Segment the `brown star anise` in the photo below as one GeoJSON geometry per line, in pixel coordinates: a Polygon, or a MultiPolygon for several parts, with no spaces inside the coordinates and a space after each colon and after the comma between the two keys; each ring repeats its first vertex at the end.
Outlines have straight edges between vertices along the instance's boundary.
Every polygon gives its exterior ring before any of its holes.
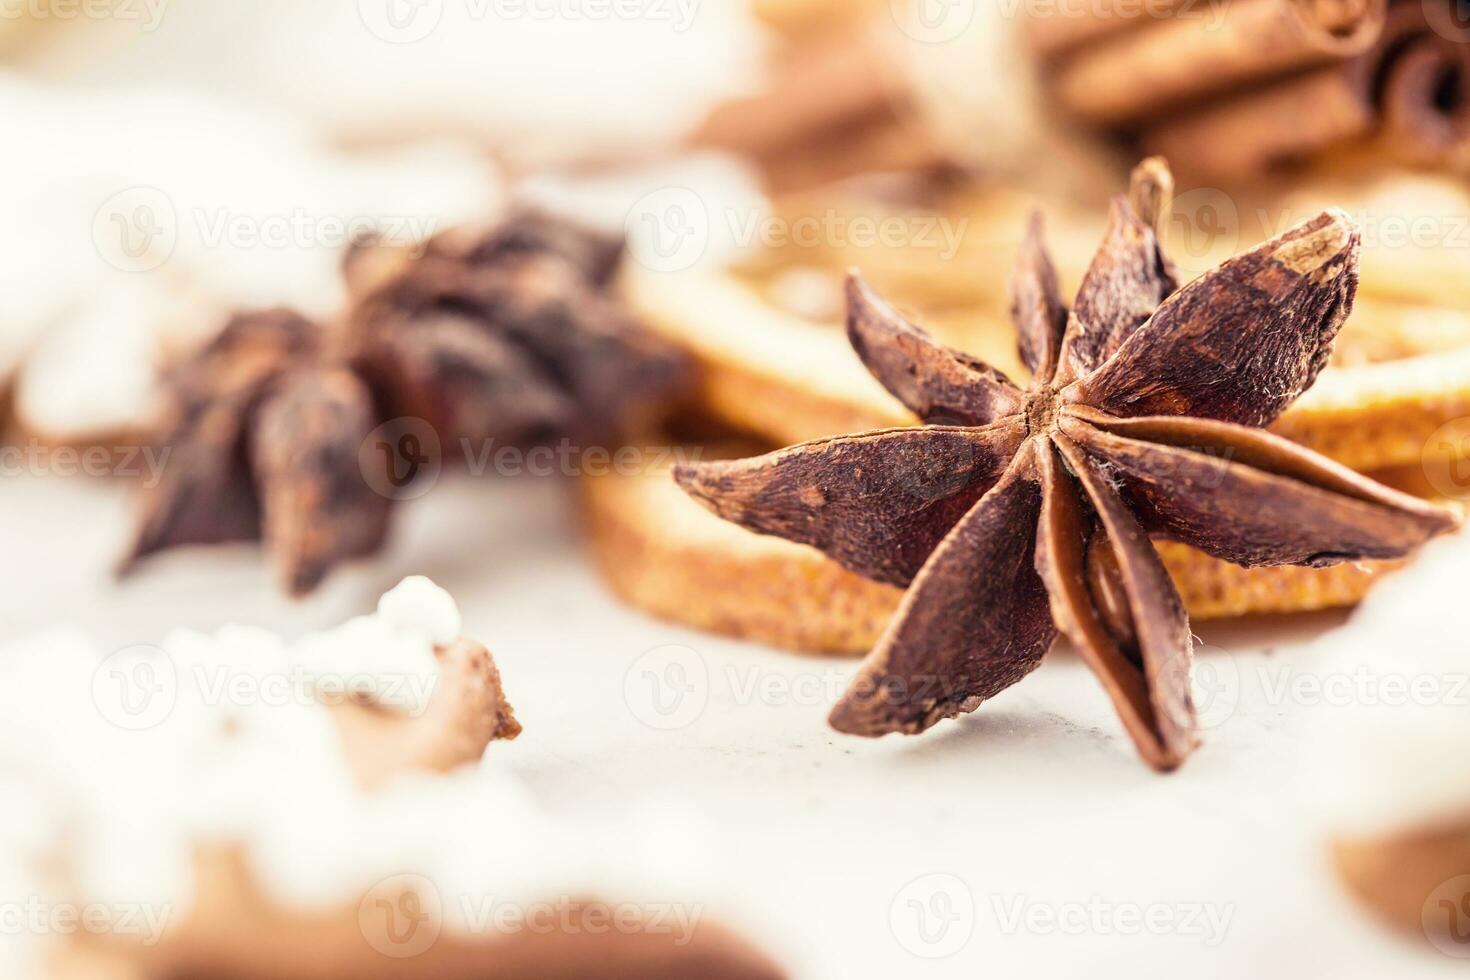
{"type": "Polygon", "coordinates": [[[368,476],[374,457],[362,450],[379,425],[407,420],[406,460],[384,459],[381,466],[457,461],[456,452],[473,444],[540,444],[554,438],[610,438],[637,413],[667,398],[682,380],[684,361],[637,326],[612,298],[608,284],[621,253],[621,242],[535,210],[521,209],[488,234],[445,233],[428,242],[421,254],[378,249],[373,275],[365,275],[366,249],[349,255],[348,282],[357,296],[345,321],[324,326],[285,310],[240,314],[204,349],[172,372],[162,444],[170,450],[160,483],[144,492],[142,525],[125,570],[151,554],[177,546],[264,539],[275,557],[284,586],[296,596],[313,590],[338,562],[376,552],[385,540],[394,492],[368,476]]]}
{"type": "Polygon", "coordinates": [[[852,734],[916,733],[980,705],[1036,668],[1061,631],[1069,637],[1102,682],[1143,758],[1161,771],[1178,766],[1198,742],[1189,684],[1193,637],[1180,599],[1149,538],[1172,538],[1243,566],[1312,565],[1401,556],[1457,523],[1448,512],[1383,486],[1259,428],[1273,420],[1314,381],[1354,300],[1360,239],[1346,214],[1327,211],[1180,288],[1154,232],[1173,183],[1160,161],[1150,161],[1136,171],[1131,198],[1115,198],[1106,235],[1068,312],[1033,216],[1013,278],[1013,312],[1021,353],[1035,379],[1024,391],[985,363],[937,343],[878,298],[855,273],[848,282],[848,331],[855,352],[887,388],[927,424],[821,439],[754,459],[686,464],[675,472],[680,486],[722,517],[756,531],[815,546],[851,570],[907,589],[898,613],[830,718],[835,729],[852,734]]]}
{"type": "Polygon", "coordinates": [[[449,231],[430,241],[422,255],[401,261],[396,274],[377,274],[350,316],[356,363],[385,387],[395,413],[427,419],[441,432],[472,438],[517,432],[527,426],[550,422],[556,433],[601,440],[663,406],[685,376],[684,358],[639,325],[612,295],[611,282],[622,254],[623,240],[534,209],[521,208],[489,236],[449,231]],[[516,390],[499,390],[509,380],[516,390]]]}

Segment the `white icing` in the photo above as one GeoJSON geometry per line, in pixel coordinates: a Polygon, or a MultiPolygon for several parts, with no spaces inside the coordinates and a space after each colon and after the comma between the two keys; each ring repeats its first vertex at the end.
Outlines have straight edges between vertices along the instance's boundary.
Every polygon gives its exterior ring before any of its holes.
{"type": "Polygon", "coordinates": [[[1381,583],[1352,616],[1349,623],[1317,640],[1301,668],[1338,682],[1343,695],[1322,705],[1316,761],[1321,806],[1329,823],[1340,833],[1371,835],[1425,827],[1440,821],[1470,819],[1470,770],[1459,757],[1470,740],[1470,652],[1457,611],[1464,603],[1465,582],[1470,581],[1470,536],[1464,533],[1430,543],[1412,565],[1381,583]]]}
{"type": "Polygon", "coordinates": [[[461,635],[463,623],[458,607],[451,595],[424,576],[410,576],[383,596],[378,603],[378,616],[381,621],[398,630],[420,631],[426,634],[434,644],[442,646],[449,644],[461,635]]]}
{"type": "MultiPolygon", "coordinates": [[[[543,813],[516,777],[481,765],[448,774],[406,776],[371,794],[350,778],[330,711],[317,699],[333,676],[428,671],[433,663],[433,641],[447,636],[460,615],[442,589],[415,577],[383,597],[380,612],[292,642],[258,627],[230,626],[209,634],[180,629],[157,645],[109,653],[76,631],[50,633],[0,648],[0,837],[0,895],[37,894],[51,901],[119,903],[167,912],[171,922],[185,916],[193,894],[192,851],[201,842],[242,844],[257,878],[272,899],[289,907],[320,909],[354,905],[379,881],[406,873],[422,876],[436,888],[447,928],[489,929],[484,915],[497,903],[525,905],[593,895],[671,902],[690,889],[689,826],[697,822],[664,806],[662,820],[640,811],[633,820],[583,826],[543,813]],[[149,727],[120,726],[114,681],[166,694],[163,712],[144,711],[149,727]],[[76,887],[38,877],[44,858],[59,858],[76,887]],[[272,682],[305,677],[305,695],[272,682]]],[[[35,954],[18,946],[0,949],[0,966],[35,954]]]]}
{"type": "Polygon", "coordinates": [[[282,832],[282,824],[296,819],[289,801],[318,799],[329,809],[351,808],[357,796],[341,759],[335,731],[323,703],[343,693],[414,713],[426,706],[438,676],[432,633],[459,614],[431,582],[409,590],[433,597],[428,603],[395,602],[396,618],[360,617],[292,643],[263,628],[229,625],[210,635],[180,629],[157,646],[132,647],[107,656],[79,634],[54,634],[15,644],[0,655],[5,690],[0,731],[0,770],[40,774],[59,783],[65,809],[80,809],[86,828],[72,852],[90,900],[179,902],[189,893],[190,857],[182,842],[202,838],[243,839],[282,832]],[[158,699],[130,714],[147,697],[158,699]],[[56,735],[38,743],[42,731],[56,735]]]}

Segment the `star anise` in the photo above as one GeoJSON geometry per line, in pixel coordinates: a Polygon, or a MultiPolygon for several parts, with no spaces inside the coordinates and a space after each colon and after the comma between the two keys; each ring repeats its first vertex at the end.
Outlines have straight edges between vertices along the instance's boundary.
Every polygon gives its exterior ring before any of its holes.
{"type": "Polygon", "coordinates": [[[458,449],[471,444],[541,444],[553,438],[610,438],[640,410],[662,403],[683,379],[684,361],[635,324],[610,295],[609,281],[621,253],[621,242],[534,210],[519,210],[487,235],[447,232],[428,242],[420,255],[382,250],[371,278],[354,266],[367,262],[360,250],[349,257],[348,279],[358,293],[346,321],[325,326],[284,310],[237,315],[214,341],[171,373],[163,444],[171,450],[160,483],[144,492],[142,526],[125,570],[151,554],[177,546],[263,539],[274,554],[284,586],[295,596],[312,591],[338,562],[376,552],[385,540],[393,494],[368,478],[361,453],[371,433],[389,421],[410,419],[433,435],[412,444],[415,465],[434,457],[454,463],[458,449]]]}
{"type": "Polygon", "coordinates": [[[611,281],[622,254],[623,239],[582,227],[542,211],[522,207],[489,236],[447,231],[429,242],[422,255],[408,259],[394,275],[379,274],[352,311],[351,324],[357,365],[381,382],[397,414],[426,418],[440,431],[475,438],[517,429],[515,415],[526,415],[525,423],[553,422],[557,431],[586,439],[603,439],[653,409],[660,409],[682,381],[687,366],[682,356],[639,326],[612,294],[611,281]],[[509,379],[518,391],[497,391],[509,379]]]}
{"type": "Polygon", "coordinates": [[[756,531],[815,546],[855,573],[908,588],[898,612],[830,718],[838,731],[865,736],[921,732],[943,719],[970,711],[1027,675],[1064,632],[1099,677],[1144,760],[1161,771],[1178,766],[1198,743],[1190,685],[1192,635],[1182,603],[1149,538],[1171,538],[1243,566],[1311,565],[1402,556],[1457,523],[1455,517],[1261,430],[1313,383],[1354,300],[1360,237],[1346,214],[1325,212],[1181,287],[1153,227],[1166,208],[1172,179],[1158,160],[1136,170],[1132,195],[1113,200],[1107,233],[1068,312],[1033,215],[1013,278],[1013,314],[1023,360],[1035,377],[1025,390],[975,358],[942,346],[880,299],[854,272],[848,283],[848,330],[853,349],[877,378],[926,424],[822,439],[754,459],[686,464],[675,472],[681,486],[720,516],[756,531]]]}

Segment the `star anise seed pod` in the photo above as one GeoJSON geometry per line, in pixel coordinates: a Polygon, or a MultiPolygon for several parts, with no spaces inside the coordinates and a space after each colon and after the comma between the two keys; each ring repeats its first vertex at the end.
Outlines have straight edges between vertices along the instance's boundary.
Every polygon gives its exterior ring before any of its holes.
{"type": "Polygon", "coordinates": [[[1313,564],[1400,557],[1458,522],[1442,509],[1387,488],[1261,429],[1313,383],[1355,298],[1360,235],[1342,212],[1326,212],[1180,288],[1152,227],[1166,209],[1171,179],[1159,160],[1137,170],[1131,197],[1114,200],[1106,235],[1068,312],[1034,216],[1014,272],[1013,311],[1021,353],[1035,380],[1025,389],[972,357],[940,345],[885,303],[854,272],[848,284],[848,331],[854,350],[879,380],[926,424],[822,439],[753,459],[686,464],[675,470],[679,485],[719,515],[755,531],[814,546],[859,575],[908,588],[893,620],[830,718],[836,730],[864,736],[921,732],[943,719],[973,710],[1035,669],[1060,632],[1067,635],[1102,682],[1144,760],[1161,771],[1177,767],[1198,743],[1190,685],[1192,638],[1184,607],[1149,538],[1172,538],[1239,565],[1313,564]]]}
{"type": "Polygon", "coordinates": [[[612,295],[609,284],[622,250],[622,241],[530,208],[520,208],[492,234],[475,238],[448,232],[431,241],[422,255],[407,261],[396,275],[386,276],[353,307],[352,324],[360,367],[382,380],[397,414],[426,418],[442,430],[483,436],[444,416],[444,365],[426,364],[406,349],[417,344],[421,330],[438,334],[433,350],[451,352],[461,398],[494,399],[496,411],[470,413],[501,430],[507,413],[526,412],[534,421],[552,415],[562,432],[584,439],[604,439],[621,427],[636,427],[647,413],[660,410],[683,383],[689,367],[684,357],[640,327],[612,295]],[[494,389],[509,382],[520,389],[497,398],[494,389]]]}
{"type": "MultiPolygon", "coordinates": [[[[422,255],[401,254],[356,301],[344,324],[321,325],[284,310],[238,315],[213,342],[173,372],[168,384],[171,404],[162,442],[170,451],[161,481],[143,495],[143,523],[125,571],[147,556],[177,546],[263,539],[273,553],[284,586],[293,596],[311,592],[339,562],[377,552],[387,535],[392,495],[373,488],[359,455],[372,432],[390,419],[419,418],[433,429],[441,456],[451,462],[465,443],[537,444],[556,437],[612,437],[636,410],[661,403],[681,381],[684,362],[640,329],[613,300],[607,287],[622,244],[537,211],[520,210],[487,236],[448,232],[428,242],[422,255]]],[[[348,262],[364,260],[356,249],[348,262]]]]}

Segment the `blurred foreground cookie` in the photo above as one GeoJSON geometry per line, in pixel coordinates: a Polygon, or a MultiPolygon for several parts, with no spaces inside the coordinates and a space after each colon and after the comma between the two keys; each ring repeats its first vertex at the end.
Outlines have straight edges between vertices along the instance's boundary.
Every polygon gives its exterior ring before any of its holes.
{"type": "Polygon", "coordinates": [[[0,657],[0,786],[8,805],[0,836],[0,894],[32,923],[0,940],[0,973],[26,980],[153,980],[212,977],[260,980],[394,980],[401,978],[777,978],[781,974],[753,949],[704,918],[704,907],[670,892],[648,895],[666,873],[639,850],[638,830],[578,827],[540,811],[517,780],[475,765],[490,742],[520,734],[489,652],[459,635],[460,617],[451,597],[424,579],[410,579],[381,599],[377,613],[290,643],[265,630],[231,626],[209,636],[180,630],[156,646],[131,646],[106,657],[87,638],[63,632],[15,644],[0,657]]]}
{"type": "Polygon", "coordinates": [[[1364,909],[1411,940],[1450,958],[1470,960],[1470,778],[1455,757],[1470,735],[1470,660],[1452,612],[1470,568],[1470,538],[1463,534],[1428,546],[1412,567],[1378,588],[1344,626],[1321,637],[1300,663],[1321,695],[1306,706],[1319,714],[1310,767],[1329,830],[1329,854],[1337,876],[1364,909]]]}

